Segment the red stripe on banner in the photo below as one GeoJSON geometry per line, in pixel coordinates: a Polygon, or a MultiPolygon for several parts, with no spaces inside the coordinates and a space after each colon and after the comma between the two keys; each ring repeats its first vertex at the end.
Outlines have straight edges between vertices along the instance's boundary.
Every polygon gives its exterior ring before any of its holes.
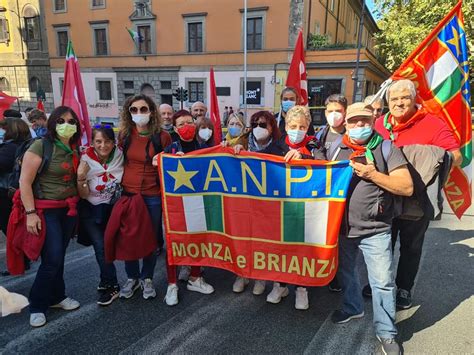
{"type": "Polygon", "coordinates": [[[171,196],[167,195],[166,200],[168,214],[164,217],[168,219],[169,227],[170,231],[176,231],[183,232],[187,231],[183,204],[182,197],[171,196]]]}
{"type": "Polygon", "coordinates": [[[460,219],[464,213],[469,207],[471,204],[471,197],[472,195],[471,186],[467,178],[462,169],[458,167],[454,167],[451,172],[447,182],[444,189],[448,202],[456,216],[460,219]]]}
{"type": "Polygon", "coordinates": [[[344,213],[345,206],[345,202],[330,201],[329,206],[327,226],[327,239],[326,241],[327,245],[333,245],[337,244],[339,232],[342,220],[344,213]]]}
{"type": "Polygon", "coordinates": [[[281,203],[278,201],[271,201],[238,197],[230,197],[224,196],[223,202],[224,206],[223,211],[224,209],[225,233],[238,237],[249,237],[277,241],[281,241],[281,203]]]}
{"type": "Polygon", "coordinates": [[[447,49],[442,46],[437,39],[432,42],[430,46],[424,49],[415,59],[418,63],[425,68],[427,73],[431,67],[447,50],[447,49]]]}

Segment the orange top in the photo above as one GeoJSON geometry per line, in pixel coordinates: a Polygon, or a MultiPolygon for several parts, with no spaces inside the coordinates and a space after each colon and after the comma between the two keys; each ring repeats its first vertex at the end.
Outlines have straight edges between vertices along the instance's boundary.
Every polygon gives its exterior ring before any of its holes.
{"type": "MultiPolygon", "coordinates": [[[[130,137],[130,144],[126,156],[126,161],[124,167],[124,172],[122,180],[122,185],[125,191],[131,193],[140,193],[146,196],[155,196],[160,195],[160,187],[158,184],[158,175],[157,168],[152,165],[152,162],[146,162],[146,146],[150,136],[140,136],[137,132],[133,132],[130,137]]],[[[160,141],[163,149],[172,143],[171,136],[166,132],[162,131],[160,134],[160,141]]],[[[155,152],[153,145],[150,141],[149,150],[149,157],[151,158],[161,152],[155,152]]]]}

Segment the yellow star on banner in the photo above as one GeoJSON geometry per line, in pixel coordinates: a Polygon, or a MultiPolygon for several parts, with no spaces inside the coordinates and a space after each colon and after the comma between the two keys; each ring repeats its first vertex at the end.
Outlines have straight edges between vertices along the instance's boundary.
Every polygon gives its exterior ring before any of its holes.
{"type": "Polygon", "coordinates": [[[195,191],[194,187],[192,184],[191,179],[199,172],[197,171],[186,171],[183,166],[181,162],[182,161],[178,161],[178,166],[176,171],[168,171],[169,174],[175,179],[174,190],[175,192],[180,186],[185,186],[189,188],[194,191],[195,191]]]}
{"type": "Polygon", "coordinates": [[[452,27],[453,34],[453,38],[452,38],[449,40],[446,41],[456,47],[456,54],[455,52],[456,57],[458,57],[460,53],[459,42],[459,35],[455,27],[452,27]]]}

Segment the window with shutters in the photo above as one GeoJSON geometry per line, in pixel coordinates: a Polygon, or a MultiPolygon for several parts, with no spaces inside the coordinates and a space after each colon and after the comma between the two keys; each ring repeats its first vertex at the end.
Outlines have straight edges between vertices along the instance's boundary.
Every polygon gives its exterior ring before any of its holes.
{"type": "Polygon", "coordinates": [[[98,98],[99,101],[112,101],[112,80],[108,79],[107,80],[99,79],[96,81],[97,85],[97,89],[99,97],[98,98]]]}
{"type": "Polygon", "coordinates": [[[144,25],[140,26],[137,26],[137,30],[139,34],[141,39],[139,42],[139,54],[151,54],[152,52],[151,47],[152,49],[151,42],[151,36],[150,25],[144,25]]]}
{"type": "Polygon", "coordinates": [[[10,40],[8,25],[8,20],[5,18],[1,16],[0,17],[0,43],[8,43],[10,40]]]}
{"type": "Polygon", "coordinates": [[[105,28],[95,28],[93,29],[94,33],[95,49],[95,54],[98,55],[108,55],[107,31],[107,29],[105,28]]]}

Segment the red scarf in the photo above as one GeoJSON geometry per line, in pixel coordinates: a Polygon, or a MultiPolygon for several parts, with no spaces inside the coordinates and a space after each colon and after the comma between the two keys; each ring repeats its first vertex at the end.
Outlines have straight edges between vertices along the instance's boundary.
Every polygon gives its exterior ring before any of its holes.
{"type": "Polygon", "coordinates": [[[344,134],[343,138],[342,139],[342,143],[353,150],[352,154],[350,155],[349,159],[353,159],[355,157],[364,155],[366,151],[366,146],[363,146],[352,143],[349,138],[347,134],[344,134]]]}
{"type": "Polygon", "coordinates": [[[292,143],[289,139],[288,134],[285,138],[285,143],[292,149],[298,150],[301,154],[307,155],[311,155],[311,153],[307,147],[307,144],[314,139],[314,137],[306,135],[302,141],[296,144],[292,143]]]}
{"type": "Polygon", "coordinates": [[[388,116],[384,121],[384,127],[389,131],[392,136],[393,132],[397,132],[402,131],[408,128],[418,121],[426,116],[427,112],[423,106],[422,105],[415,113],[415,114],[406,121],[402,123],[397,123],[391,114],[388,114],[388,116]]]}

